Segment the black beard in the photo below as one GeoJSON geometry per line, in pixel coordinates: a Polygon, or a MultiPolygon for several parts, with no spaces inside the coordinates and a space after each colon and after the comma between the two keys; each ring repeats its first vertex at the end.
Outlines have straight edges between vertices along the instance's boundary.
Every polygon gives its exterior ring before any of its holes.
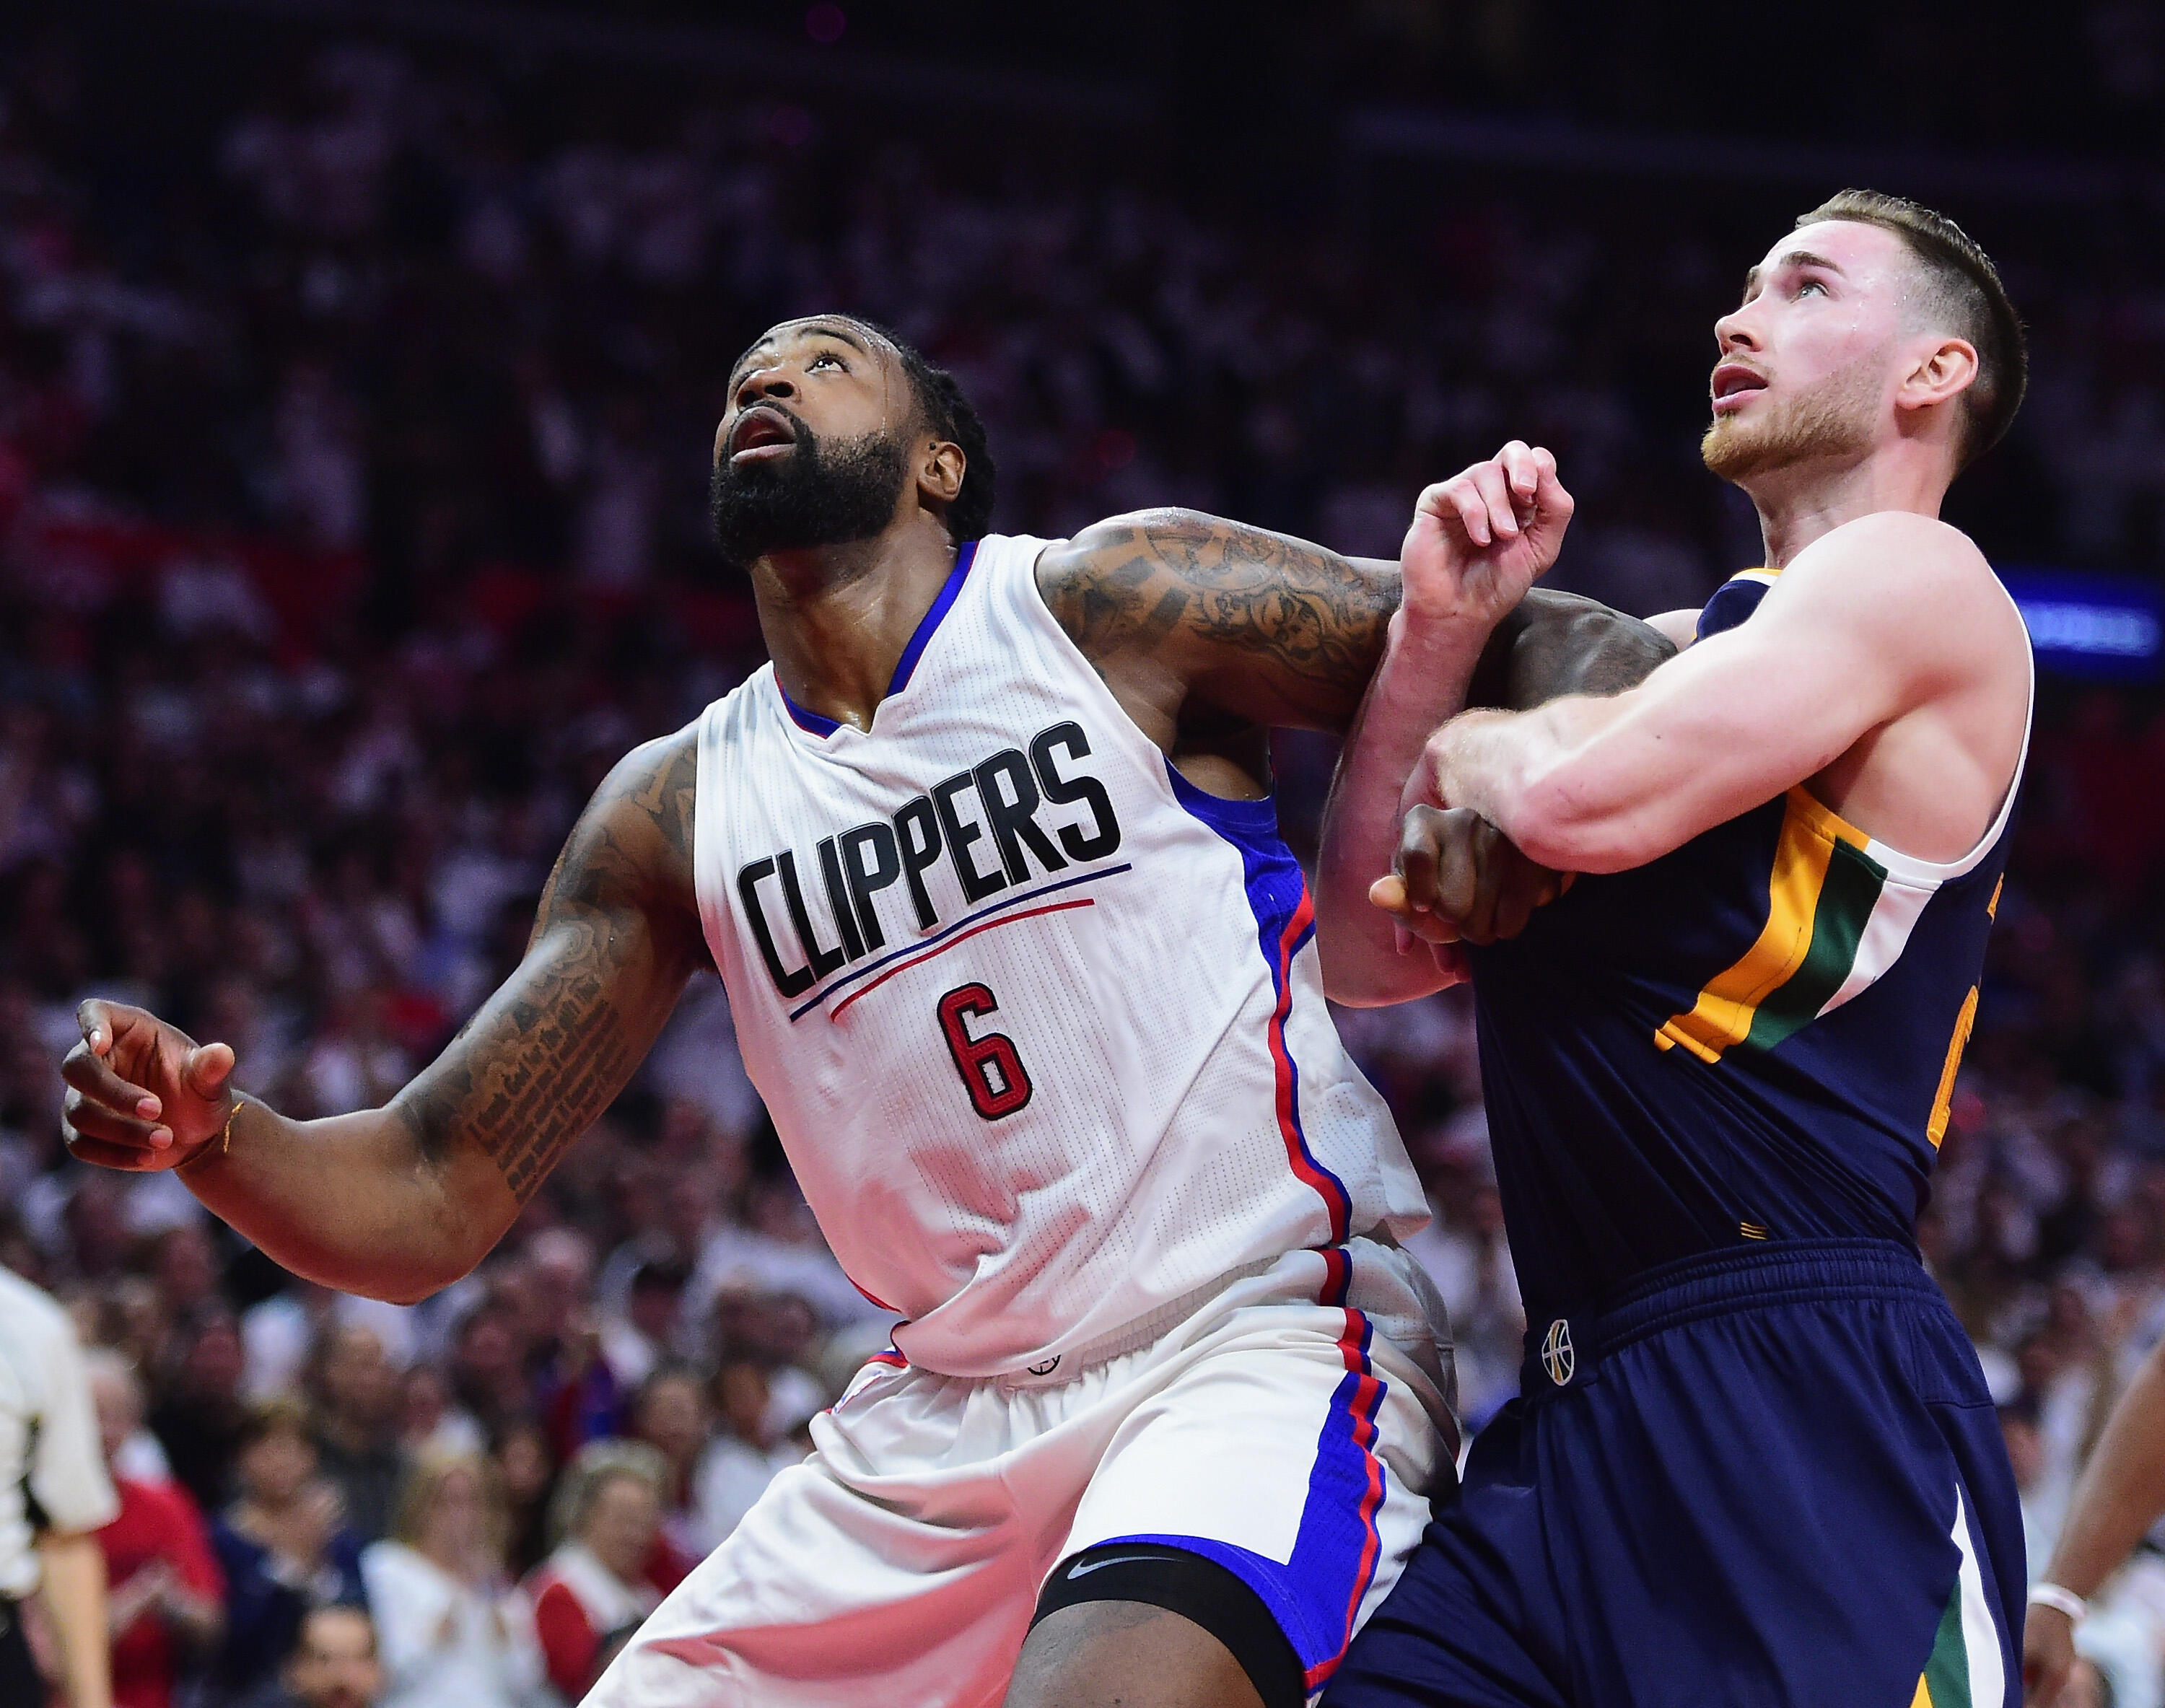
{"type": "Polygon", "coordinates": [[[732,567],[745,571],[762,555],[855,542],[875,536],[893,521],[908,472],[908,447],[900,437],[876,431],[826,446],[799,418],[790,416],[797,435],[793,451],[784,458],[737,465],[725,457],[714,467],[710,488],[710,519],[716,546],[732,567]]]}

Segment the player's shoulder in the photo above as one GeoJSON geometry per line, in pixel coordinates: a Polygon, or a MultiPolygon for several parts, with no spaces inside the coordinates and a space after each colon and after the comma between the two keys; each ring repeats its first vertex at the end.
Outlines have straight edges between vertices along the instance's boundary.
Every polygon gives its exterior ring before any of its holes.
{"type": "Polygon", "coordinates": [[[1162,551],[1162,538],[1204,538],[1214,519],[1193,511],[1162,507],[1117,514],[1084,526],[1068,538],[1046,541],[1035,556],[1035,572],[1038,586],[1047,604],[1058,614],[1065,600],[1081,598],[1096,589],[1146,576],[1162,551]]]}
{"type": "Polygon", "coordinates": [[[679,729],[636,745],[619,760],[610,773],[610,783],[635,791],[679,779],[688,785],[696,766],[698,750],[705,716],[704,713],[679,729]]]}
{"type": "Polygon", "coordinates": [[[1294,538],[1195,509],[1160,505],[1114,515],[1084,527],[1067,540],[1048,542],[1036,561],[1039,583],[1050,597],[1056,586],[1132,587],[1159,572],[1208,577],[1219,565],[1232,562],[1270,562],[1289,553],[1320,554],[1320,549],[1294,538]]]}
{"type": "Polygon", "coordinates": [[[1397,563],[1351,559],[1299,538],[1193,509],[1162,506],[1117,514],[1080,530],[1068,540],[1050,542],[1036,559],[1036,580],[1043,600],[1085,653],[1096,660],[1122,648],[1152,651],[1183,632],[1199,640],[1249,635],[1266,614],[1274,621],[1290,611],[1313,619],[1312,599],[1343,606],[1365,634],[1388,619],[1400,595],[1397,563]],[[1303,595],[1281,608],[1275,601],[1289,591],[1303,595]]]}
{"type": "Polygon", "coordinates": [[[1088,657],[1098,658],[1143,636],[1153,604],[1146,591],[1163,569],[1167,546],[1177,540],[1188,551],[1208,537],[1209,519],[1194,512],[1169,508],[1130,512],[1090,524],[1067,539],[1047,541],[1036,555],[1033,572],[1038,594],[1053,618],[1088,657]]]}
{"type": "Polygon", "coordinates": [[[1981,672],[2012,679],[2029,668],[2029,640],[2022,617],[1982,551],[1963,532],[1933,517],[1892,510],[1854,519],[1812,543],[1785,569],[1764,603],[1767,612],[1833,625],[1888,662],[1934,680],[1981,672]]]}
{"type": "Polygon", "coordinates": [[[1154,540],[1204,540],[1239,525],[1204,512],[1176,506],[1153,506],[1115,514],[1085,526],[1066,541],[1056,542],[1065,556],[1077,561],[1110,551],[1114,553],[1151,546],[1154,540]]]}
{"type": "Polygon", "coordinates": [[[1888,510],[1860,516],[1836,527],[1801,551],[1781,577],[1783,586],[1866,581],[1880,595],[1928,594],[1938,590],[1971,591],[1997,578],[1984,555],[1965,533],[1937,518],[1909,511],[1888,510]]]}
{"type": "MultiPolygon", "coordinates": [[[[612,859],[673,881],[687,874],[694,841],[698,751],[703,714],[680,730],[640,744],[620,758],[596,790],[588,814],[600,836],[597,847],[605,847],[612,859]]],[[[575,830],[572,847],[588,846],[575,830]]]]}

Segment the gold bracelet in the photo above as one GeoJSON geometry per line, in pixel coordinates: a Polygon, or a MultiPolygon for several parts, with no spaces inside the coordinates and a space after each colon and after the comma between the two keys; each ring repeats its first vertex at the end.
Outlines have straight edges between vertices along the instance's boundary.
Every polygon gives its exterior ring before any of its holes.
{"type": "MultiPolygon", "coordinates": [[[[233,1094],[233,1103],[216,1148],[216,1153],[222,1157],[230,1153],[234,1124],[245,1100],[239,1093],[233,1094]]],[[[184,1171],[213,1153],[213,1147],[207,1145],[175,1168],[176,1173],[184,1171]]]]}
{"type": "Polygon", "coordinates": [[[230,1153],[234,1124],[245,1099],[238,1092],[233,1094],[232,1106],[222,1131],[219,1152],[222,1156],[230,1153]]]}

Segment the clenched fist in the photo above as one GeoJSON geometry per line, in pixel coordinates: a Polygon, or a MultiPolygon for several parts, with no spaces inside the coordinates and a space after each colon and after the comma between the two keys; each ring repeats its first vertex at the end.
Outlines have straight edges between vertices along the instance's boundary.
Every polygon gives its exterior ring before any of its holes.
{"type": "Polygon", "coordinates": [[[1371,902],[1393,915],[1407,930],[1434,945],[1467,942],[1484,946],[1519,935],[1536,909],[1555,899],[1570,887],[1573,874],[1555,872],[1530,859],[1498,829],[1471,809],[1414,806],[1406,814],[1392,875],[1377,880],[1369,891],[1371,902]]]}
{"type": "Polygon", "coordinates": [[[1513,440],[1493,456],[1421,492],[1401,551],[1404,614],[1409,621],[1471,620],[1486,630],[1518,605],[1530,585],[1554,563],[1573,512],[1574,502],[1558,478],[1555,457],[1546,450],[1513,440]]]}

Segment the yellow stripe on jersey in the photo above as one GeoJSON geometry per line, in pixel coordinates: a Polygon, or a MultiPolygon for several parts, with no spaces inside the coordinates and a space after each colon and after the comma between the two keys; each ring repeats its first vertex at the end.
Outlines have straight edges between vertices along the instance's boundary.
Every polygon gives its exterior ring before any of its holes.
{"type": "Polygon", "coordinates": [[[1757,941],[1742,957],[1707,984],[1690,1013],[1673,1016],[1657,1031],[1656,1044],[1664,1051],[1678,1045],[1710,1064],[1750,1035],[1760,1004],[1798,973],[1811,948],[1816,914],[1836,843],[1841,841],[1862,851],[1869,839],[1814,798],[1800,785],[1786,792],[1784,816],[1770,873],[1770,908],[1766,925],[1757,941]]]}
{"type": "Polygon", "coordinates": [[[1960,1010],[1945,1061],[1927,1128],[1927,1137],[1936,1150],[1941,1145],[1950,1119],[1952,1103],[1959,1066],[1973,1025],[1978,999],[1978,988],[1973,984],[1960,1010]]]}

